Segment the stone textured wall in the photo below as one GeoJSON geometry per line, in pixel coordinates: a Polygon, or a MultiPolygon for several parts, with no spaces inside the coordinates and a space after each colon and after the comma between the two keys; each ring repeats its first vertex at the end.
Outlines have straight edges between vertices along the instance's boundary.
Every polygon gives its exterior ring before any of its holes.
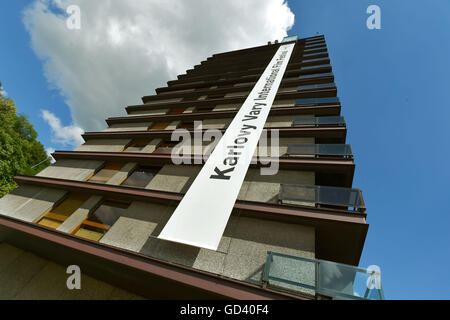
{"type": "Polygon", "coordinates": [[[69,290],[66,285],[66,281],[69,276],[66,272],[67,266],[63,266],[52,262],[31,253],[5,243],[0,242],[0,300],[45,300],[49,299],[62,300],[84,299],[89,300],[120,300],[125,299],[127,300],[144,299],[141,297],[113,286],[107,283],[95,279],[82,273],[81,276],[81,290],[69,290]]]}

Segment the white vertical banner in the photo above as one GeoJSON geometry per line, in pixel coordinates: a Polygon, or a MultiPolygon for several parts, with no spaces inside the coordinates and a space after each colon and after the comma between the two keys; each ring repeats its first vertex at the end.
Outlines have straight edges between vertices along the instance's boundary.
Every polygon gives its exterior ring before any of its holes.
{"type": "Polygon", "coordinates": [[[213,250],[217,249],[254,154],[261,134],[293,50],[295,43],[281,45],[250,93],[214,150],[206,162],[160,234],[158,238],[213,250]]]}

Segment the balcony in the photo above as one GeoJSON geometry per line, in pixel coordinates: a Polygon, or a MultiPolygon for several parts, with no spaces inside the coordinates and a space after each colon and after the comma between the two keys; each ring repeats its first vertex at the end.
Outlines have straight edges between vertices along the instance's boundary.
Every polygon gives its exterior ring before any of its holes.
{"type": "Polygon", "coordinates": [[[298,91],[311,90],[317,89],[332,88],[336,88],[335,83],[331,82],[332,83],[323,83],[317,84],[303,85],[298,87],[298,91]]]}
{"type": "Polygon", "coordinates": [[[315,52],[306,54],[306,53],[302,55],[303,59],[306,58],[315,56],[319,54],[324,54],[328,55],[327,51],[323,51],[319,52],[315,52]]]}
{"type": "Polygon", "coordinates": [[[340,116],[328,116],[324,117],[318,117],[298,118],[293,120],[292,127],[309,127],[313,126],[314,127],[324,125],[328,125],[345,126],[345,121],[344,117],[340,116]]]}
{"type": "Polygon", "coordinates": [[[323,97],[321,98],[313,98],[303,99],[299,99],[295,101],[295,105],[316,105],[325,104],[340,103],[339,98],[337,97],[323,97]]]}
{"type": "Polygon", "coordinates": [[[301,157],[305,156],[308,157],[312,156],[317,157],[335,157],[347,159],[353,159],[353,155],[352,153],[351,146],[347,144],[289,144],[286,154],[288,156],[297,157],[301,157]]]}
{"type": "Polygon", "coordinates": [[[282,39],[281,43],[289,42],[298,40],[298,35],[294,35],[292,36],[287,36],[282,39]]]}
{"type": "Polygon", "coordinates": [[[291,184],[290,184],[280,184],[279,202],[283,204],[287,204],[302,205],[320,207],[329,207],[343,210],[365,212],[366,208],[362,195],[362,191],[359,189],[325,186],[291,184]]]}
{"type": "Polygon", "coordinates": [[[325,63],[329,61],[329,59],[327,58],[319,57],[321,58],[316,58],[304,59],[301,61],[302,63],[319,62],[323,62],[325,63]]]}
{"type": "Polygon", "coordinates": [[[331,65],[329,64],[320,64],[320,65],[304,66],[302,66],[300,70],[302,71],[307,70],[311,70],[321,68],[330,68],[331,70],[331,65]]]}
{"type": "Polygon", "coordinates": [[[384,293],[381,284],[381,278],[379,272],[324,260],[314,259],[273,252],[268,252],[268,254],[263,275],[263,282],[270,288],[286,291],[300,295],[319,295],[341,300],[384,300],[384,293]]]}
{"type": "Polygon", "coordinates": [[[324,72],[326,73],[322,73],[304,74],[299,76],[299,79],[306,79],[317,78],[322,77],[333,76],[335,75],[331,72],[324,72]]]}

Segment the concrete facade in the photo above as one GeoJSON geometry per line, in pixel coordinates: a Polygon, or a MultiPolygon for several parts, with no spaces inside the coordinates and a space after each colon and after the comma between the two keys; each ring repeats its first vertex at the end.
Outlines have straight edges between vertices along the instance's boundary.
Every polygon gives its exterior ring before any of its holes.
{"type": "Polygon", "coordinates": [[[53,206],[65,196],[67,192],[63,190],[54,189],[31,186],[23,186],[14,190],[0,199],[0,214],[22,220],[28,222],[36,222],[53,208],[53,206]]]}
{"type": "Polygon", "coordinates": [[[104,161],[86,160],[62,159],[41,171],[35,176],[64,179],[71,180],[84,181],[90,177],[103,165],[104,161]]]}
{"type": "Polygon", "coordinates": [[[128,114],[129,116],[144,115],[162,115],[167,114],[167,112],[171,109],[165,108],[167,109],[161,109],[147,110],[143,110],[133,111],[128,114]]]}
{"type": "Polygon", "coordinates": [[[88,216],[102,201],[103,197],[95,195],[89,198],[83,205],[69,216],[56,230],[63,232],[70,233],[84,221],[88,216]]]}
{"type": "Polygon", "coordinates": [[[69,276],[67,273],[67,266],[63,266],[50,261],[31,253],[5,243],[0,242],[0,300],[70,300],[75,299],[98,300],[120,300],[124,299],[128,300],[143,299],[142,297],[123,290],[114,286],[81,273],[81,290],[68,290],[66,283],[69,276]]]}
{"type": "Polygon", "coordinates": [[[103,152],[120,152],[124,150],[127,145],[131,142],[131,139],[92,139],[94,140],[89,140],[81,146],[77,147],[74,151],[82,151],[103,152]]]}
{"type": "Polygon", "coordinates": [[[107,132],[128,131],[148,131],[148,130],[150,126],[151,128],[152,122],[141,122],[139,123],[121,123],[113,124],[108,128],[107,128],[103,131],[107,132]]]}

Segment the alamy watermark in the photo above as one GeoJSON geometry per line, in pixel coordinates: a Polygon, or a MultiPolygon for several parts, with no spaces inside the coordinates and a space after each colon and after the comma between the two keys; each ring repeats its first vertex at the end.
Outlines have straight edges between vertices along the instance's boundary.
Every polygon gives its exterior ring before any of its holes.
{"type": "Polygon", "coordinates": [[[77,265],[71,265],[67,267],[66,272],[66,273],[71,275],[66,279],[66,285],[69,290],[75,290],[73,289],[80,290],[81,288],[81,270],[79,266],[77,265]]]}
{"type": "Polygon", "coordinates": [[[75,5],[71,5],[67,7],[66,12],[69,16],[66,20],[66,25],[69,30],[77,30],[81,29],[81,10],[79,6],[75,5]]]}
{"type": "MultiPolygon", "coordinates": [[[[260,171],[261,175],[276,175],[279,169],[279,152],[280,148],[279,141],[279,129],[263,130],[262,132],[255,152],[250,154],[242,151],[247,134],[248,136],[255,126],[248,126],[242,128],[240,133],[242,136],[234,140],[226,147],[220,150],[225,165],[234,166],[240,161],[244,161],[251,157],[250,164],[261,164],[260,171]]],[[[203,131],[203,121],[194,121],[194,130],[193,134],[186,129],[174,129],[171,136],[171,142],[179,142],[171,150],[171,159],[173,164],[178,165],[202,164],[207,161],[219,141],[223,137],[223,133],[217,129],[208,129],[203,131]]]]}
{"type": "Polygon", "coordinates": [[[374,29],[378,30],[381,29],[381,10],[379,6],[377,5],[371,5],[367,8],[366,13],[371,15],[366,19],[366,25],[369,30],[374,30],[374,29]]]}

